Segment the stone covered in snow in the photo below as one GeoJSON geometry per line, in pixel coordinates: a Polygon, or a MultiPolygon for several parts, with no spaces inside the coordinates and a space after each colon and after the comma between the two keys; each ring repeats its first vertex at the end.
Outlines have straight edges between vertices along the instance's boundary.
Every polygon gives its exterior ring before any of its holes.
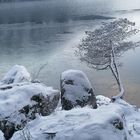
{"type": "Polygon", "coordinates": [[[0,86],[0,130],[2,130],[6,139],[7,140],[12,136],[14,132],[18,130],[23,128],[27,123],[28,122],[36,118],[37,114],[44,116],[50,115],[56,108],[59,101],[60,96],[60,92],[50,87],[46,87],[46,86],[40,83],[36,83],[26,82],[24,81],[25,75],[22,76],[22,72],[24,74],[23,70],[21,65],[21,72],[18,68],[18,73],[16,70],[18,66],[16,66],[12,68],[11,72],[10,72],[3,78],[8,80],[7,81],[11,81],[7,79],[13,79],[15,80],[11,84],[5,80],[5,84],[0,86]],[[15,77],[14,76],[14,71],[16,71],[15,77]],[[10,74],[11,74],[11,78],[10,78],[10,74]]]}
{"type": "MultiPolygon", "coordinates": [[[[60,110],[54,113],[49,116],[43,117],[39,117],[27,124],[27,126],[21,131],[16,132],[12,138],[11,140],[19,140],[23,138],[25,136],[22,134],[30,134],[29,136],[34,140],[67,140],[139,140],[140,138],[139,129],[137,129],[140,125],[140,112],[133,107],[122,100],[121,100],[117,103],[110,103],[107,105],[103,105],[99,106],[96,110],[93,109],[88,106],[83,108],[76,108],[68,111],[62,110],[60,110]],[[135,129],[131,126],[135,125],[135,129]],[[134,116],[135,113],[135,118],[134,116]]],[[[103,98],[99,97],[101,102],[103,98]]],[[[104,99],[103,103],[105,101],[105,97],[104,99]]]]}
{"type": "Polygon", "coordinates": [[[31,80],[30,74],[29,73],[24,66],[18,65],[13,66],[10,70],[9,72],[8,70],[8,72],[1,81],[0,84],[0,85],[9,84],[15,83],[26,82],[30,82],[31,80]]]}
{"type": "Polygon", "coordinates": [[[110,98],[100,95],[96,96],[96,101],[98,106],[105,105],[106,105],[110,104],[111,100],[110,98]]]}
{"type": "Polygon", "coordinates": [[[68,70],[64,72],[63,72],[61,76],[61,100],[62,108],[66,110],[69,110],[76,106],[79,106],[84,107],[84,106],[89,104],[93,106],[93,108],[95,108],[97,107],[96,103],[96,99],[92,88],[90,83],[87,77],[82,71],[76,70],[68,70]]]}

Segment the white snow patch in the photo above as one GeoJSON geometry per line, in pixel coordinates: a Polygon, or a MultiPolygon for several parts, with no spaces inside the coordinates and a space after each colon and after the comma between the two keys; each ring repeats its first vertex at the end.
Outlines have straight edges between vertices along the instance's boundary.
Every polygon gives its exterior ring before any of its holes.
{"type": "Polygon", "coordinates": [[[110,104],[111,100],[110,98],[100,95],[96,96],[96,101],[98,106],[105,105],[106,105],[110,104]]]}
{"type": "Polygon", "coordinates": [[[0,130],[0,140],[4,140],[4,137],[2,132],[0,130]]]}

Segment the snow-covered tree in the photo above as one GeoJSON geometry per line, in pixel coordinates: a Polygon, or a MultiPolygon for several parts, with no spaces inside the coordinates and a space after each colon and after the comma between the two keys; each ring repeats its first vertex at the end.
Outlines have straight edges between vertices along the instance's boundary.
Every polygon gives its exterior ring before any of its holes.
{"type": "Polygon", "coordinates": [[[115,78],[119,88],[119,93],[117,96],[113,96],[112,98],[114,102],[117,98],[123,98],[125,92],[124,91],[123,85],[121,81],[120,74],[119,72],[117,59],[126,51],[131,48],[138,46],[139,43],[137,42],[128,41],[128,37],[129,38],[139,32],[138,31],[135,27],[135,23],[133,22],[131,22],[127,19],[119,19],[108,23],[104,23],[100,28],[93,31],[86,31],[86,36],[82,41],[82,42],[78,47],[77,53],[80,58],[80,60],[85,62],[90,66],[95,69],[99,70],[103,70],[109,68],[115,78]]]}

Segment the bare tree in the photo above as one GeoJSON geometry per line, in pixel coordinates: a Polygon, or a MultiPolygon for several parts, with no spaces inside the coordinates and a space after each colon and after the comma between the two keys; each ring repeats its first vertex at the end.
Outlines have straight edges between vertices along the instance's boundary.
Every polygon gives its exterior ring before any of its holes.
{"type": "Polygon", "coordinates": [[[109,23],[104,23],[100,28],[93,31],[86,31],[86,36],[82,41],[82,42],[78,47],[77,53],[80,58],[80,60],[85,62],[90,66],[95,69],[99,70],[103,70],[109,68],[114,76],[119,88],[119,94],[115,96],[112,97],[113,102],[114,101],[119,98],[123,98],[125,92],[124,89],[123,85],[121,81],[120,75],[118,67],[117,59],[126,51],[131,48],[136,47],[138,46],[139,42],[136,42],[128,41],[128,37],[129,38],[139,32],[138,31],[135,27],[135,23],[130,21],[126,19],[119,19],[109,23]]]}
{"type": "Polygon", "coordinates": [[[42,71],[48,64],[47,62],[43,64],[42,63],[35,74],[35,71],[32,75],[33,78],[32,79],[33,82],[39,82],[38,79],[39,76],[42,71]]]}

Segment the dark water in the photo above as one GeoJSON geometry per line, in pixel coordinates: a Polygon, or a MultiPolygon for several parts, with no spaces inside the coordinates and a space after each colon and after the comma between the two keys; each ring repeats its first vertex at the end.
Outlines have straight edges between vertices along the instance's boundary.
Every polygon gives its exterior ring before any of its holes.
{"type": "MultiPolygon", "coordinates": [[[[68,0],[57,0],[35,1],[28,1],[8,2],[8,3],[3,0],[5,2],[0,4],[0,77],[14,65],[19,64],[26,66],[31,73],[33,77],[36,77],[36,74],[40,66],[47,64],[44,68],[39,74],[38,78],[45,83],[50,86],[54,86],[55,88],[59,88],[59,79],[60,75],[64,70],[71,69],[79,69],[85,72],[89,78],[95,90],[95,94],[102,94],[110,97],[117,92],[117,86],[110,71],[96,71],[92,69],[88,68],[86,64],[80,62],[78,58],[74,54],[74,52],[84,34],[84,30],[92,30],[97,27],[103,22],[108,22],[115,18],[126,17],[136,22],[136,26],[140,28],[140,1],[138,0],[68,0]]],[[[120,68],[121,74],[126,91],[126,99],[130,101],[134,104],[140,105],[140,63],[139,65],[140,57],[140,47],[135,50],[131,50],[125,53],[123,57],[119,60],[123,63],[123,67],[120,68]]],[[[134,39],[139,39],[139,35],[134,39]]]]}

